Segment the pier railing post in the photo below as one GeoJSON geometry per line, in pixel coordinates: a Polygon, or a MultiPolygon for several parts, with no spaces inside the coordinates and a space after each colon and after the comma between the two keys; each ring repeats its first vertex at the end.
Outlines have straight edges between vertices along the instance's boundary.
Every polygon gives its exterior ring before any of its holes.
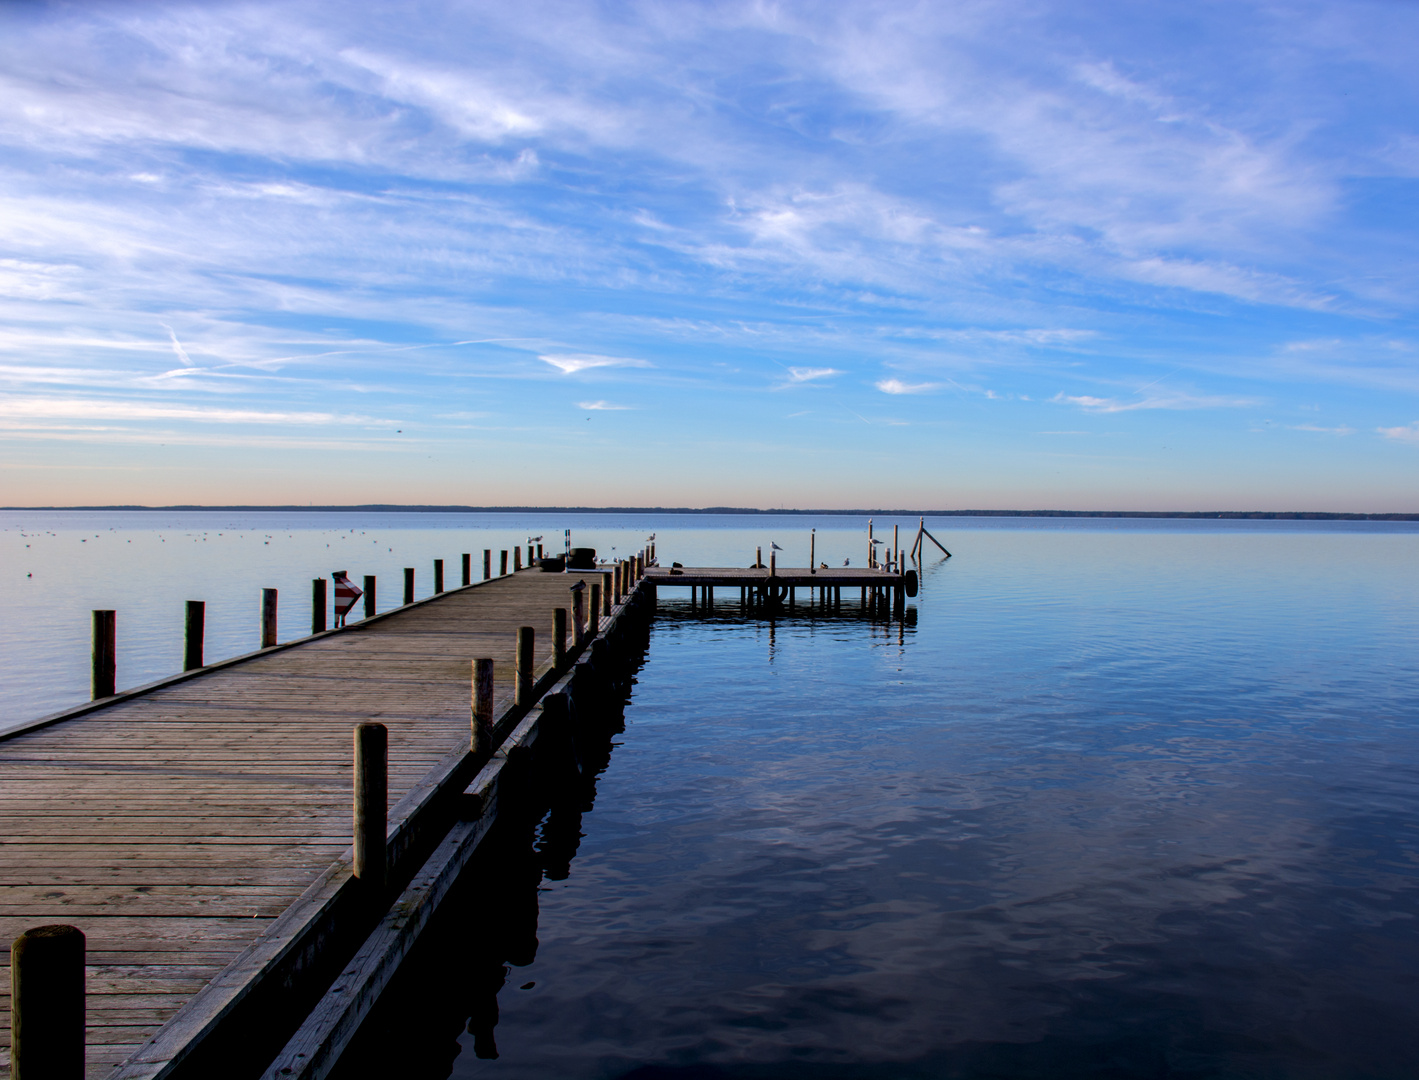
{"type": "Polygon", "coordinates": [[[485,757],[492,753],[493,721],[495,685],[494,680],[494,660],[490,658],[481,658],[473,660],[472,699],[470,731],[470,753],[485,757]]]}
{"type": "Polygon", "coordinates": [[[588,625],[588,636],[595,637],[599,632],[601,609],[601,584],[593,581],[590,585],[590,599],[588,625]]]}
{"type": "Polygon", "coordinates": [[[508,572],[508,550],[501,550],[500,555],[500,565],[499,576],[506,576],[508,572]]]}
{"type": "Polygon", "coordinates": [[[92,617],[91,696],[94,700],[113,695],[116,691],[116,610],[93,610],[92,617]]]}
{"type": "Polygon", "coordinates": [[[364,585],[363,590],[364,616],[367,620],[375,615],[377,610],[376,593],[376,575],[365,575],[363,579],[364,585]]]}
{"type": "Polygon", "coordinates": [[[624,594],[622,586],[622,581],[623,569],[622,564],[618,561],[613,568],[612,576],[615,603],[619,603],[624,594]]]}
{"type": "Polygon", "coordinates": [[[327,627],[327,596],[326,581],[323,577],[312,580],[312,615],[311,634],[323,632],[327,627]]]}
{"type": "Polygon", "coordinates": [[[572,599],[571,613],[572,617],[572,637],[574,645],[581,645],[583,630],[583,595],[585,584],[579,581],[570,588],[572,599]]]}
{"type": "Polygon", "coordinates": [[[277,644],[277,624],[278,590],[273,588],[263,588],[262,595],[260,629],[261,627],[261,648],[268,648],[277,644]]]}
{"type": "Polygon", "coordinates": [[[415,569],[411,567],[409,568],[404,568],[404,583],[403,604],[408,605],[414,602],[415,569]]]}
{"type": "Polygon", "coordinates": [[[601,608],[602,614],[609,617],[612,612],[613,601],[612,594],[612,574],[608,571],[602,574],[601,594],[602,598],[602,603],[601,608]]]}
{"type": "Polygon", "coordinates": [[[353,790],[354,876],[374,891],[383,889],[387,870],[388,738],[386,725],[376,723],[360,723],[354,729],[354,785],[353,790]]]}
{"type": "Polygon", "coordinates": [[[434,593],[438,594],[444,592],[444,561],[441,559],[435,559],[433,564],[434,568],[434,593]]]}
{"type": "Polygon", "coordinates": [[[554,667],[559,670],[565,665],[566,657],[567,629],[567,608],[555,608],[553,614],[553,637],[554,667]]]}
{"type": "Polygon", "coordinates": [[[483,549],[483,580],[491,580],[491,549],[483,549]]]}
{"type": "Polygon", "coordinates": [[[515,573],[522,569],[522,547],[519,545],[513,549],[513,567],[515,573]]]}
{"type": "Polygon", "coordinates": [[[16,1080],[83,1080],[85,1069],[85,934],[71,925],[46,925],[24,931],[11,945],[11,1076],[16,1080]]]}
{"type": "Polygon", "coordinates": [[[194,670],[203,667],[205,618],[205,602],[190,600],[186,602],[184,645],[184,671],[194,670]]]}
{"type": "Polygon", "coordinates": [[[461,582],[462,586],[468,586],[472,583],[471,572],[471,553],[463,553],[461,556],[461,582]]]}
{"type": "Polygon", "coordinates": [[[810,530],[810,557],[809,564],[810,574],[816,574],[817,563],[816,562],[816,529],[810,530]]]}
{"type": "Polygon", "coordinates": [[[520,707],[531,707],[533,694],[533,675],[535,651],[535,632],[533,627],[523,626],[517,630],[516,659],[516,677],[515,702],[520,707]]]}

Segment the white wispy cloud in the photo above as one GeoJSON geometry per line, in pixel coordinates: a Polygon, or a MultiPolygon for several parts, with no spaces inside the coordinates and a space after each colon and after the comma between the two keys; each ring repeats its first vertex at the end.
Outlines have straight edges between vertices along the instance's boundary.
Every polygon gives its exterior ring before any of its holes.
{"type": "Polygon", "coordinates": [[[907,383],[895,378],[887,378],[874,383],[877,389],[887,394],[900,395],[927,393],[939,388],[941,384],[928,382],[920,383],[907,383]]]}
{"type": "Polygon", "coordinates": [[[1071,404],[1090,412],[1111,413],[1156,409],[1173,410],[1187,410],[1248,407],[1257,404],[1256,399],[1217,395],[1174,393],[1151,395],[1132,398],[1110,398],[1087,395],[1066,395],[1061,392],[1049,400],[1056,403],[1071,404]]]}
{"type": "Polygon", "coordinates": [[[1330,427],[1308,424],[1289,425],[1291,430],[1303,431],[1328,434],[1340,436],[1348,436],[1356,433],[1356,429],[1345,425],[1330,427]]]}
{"type": "Polygon", "coordinates": [[[788,380],[789,384],[803,384],[843,374],[840,370],[829,367],[800,367],[794,366],[787,369],[788,380]]]}
{"type": "Polygon", "coordinates": [[[114,421],[161,420],[184,420],[208,423],[269,425],[274,424],[311,425],[352,424],[394,427],[396,421],[361,415],[310,411],[272,411],[195,406],[150,404],[141,402],[54,398],[0,397],[0,422],[8,420],[61,419],[90,419],[114,421]]]}
{"type": "Polygon", "coordinates": [[[641,359],[585,354],[559,355],[552,354],[542,354],[537,358],[556,368],[564,374],[571,374],[593,369],[612,367],[625,367],[648,368],[654,366],[649,362],[641,359]]]}
{"type": "Polygon", "coordinates": [[[634,406],[615,404],[602,400],[597,401],[583,402],[578,402],[578,408],[588,411],[615,411],[632,410],[634,406]]]}
{"type": "Polygon", "coordinates": [[[1392,427],[1381,427],[1376,429],[1379,433],[1389,439],[1405,442],[1419,444],[1419,420],[1407,425],[1392,427]]]}

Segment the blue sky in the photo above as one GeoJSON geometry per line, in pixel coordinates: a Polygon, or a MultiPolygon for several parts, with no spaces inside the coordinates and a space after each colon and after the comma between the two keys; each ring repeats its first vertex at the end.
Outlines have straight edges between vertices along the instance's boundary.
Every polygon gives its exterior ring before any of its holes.
{"type": "Polygon", "coordinates": [[[442,503],[1415,511],[1419,453],[1419,5],[1411,3],[532,3],[5,4],[0,18],[0,504],[438,502],[442,503]]]}

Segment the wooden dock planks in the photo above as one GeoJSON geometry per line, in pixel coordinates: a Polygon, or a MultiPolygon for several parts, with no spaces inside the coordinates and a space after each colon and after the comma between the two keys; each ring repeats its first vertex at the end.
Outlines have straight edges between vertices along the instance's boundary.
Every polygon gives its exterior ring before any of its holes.
{"type": "MultiPolygon", "coordinates": [[[[471,659],[494,657],[499,710],[512,696],[516,628],[535,627],[538,676],[551,667],[553,608],[570,606],[570,585],[601,580],[599,574],[545,574],[530,570],[451,592],[381,618],[242,661],[0,742],[0,937],[6,945],[28,927],[59,922],[77,925],[88,937],[88,1076],[105,1077],[257,937],[350,845],[351,730],[357,721],[377,720],[389,727],[391,805],[468,736],[471,659]]],[[[0,1077],[9,1077],[9,948],[0,976],[0,1077]]]]}

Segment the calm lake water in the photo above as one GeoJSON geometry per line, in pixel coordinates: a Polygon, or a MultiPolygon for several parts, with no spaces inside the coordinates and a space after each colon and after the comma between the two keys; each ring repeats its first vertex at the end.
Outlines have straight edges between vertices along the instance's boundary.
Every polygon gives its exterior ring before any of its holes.
{"type": "MultiPolygon", "coordinates": [[[[1414,1075],[1419,1054],[1419,532],[1412,524],[944,519],[927,523],[955,557],[928,563],[907,624],[746,618],[724,601],[714,618],[691,617],[678,590],[662,590],[659,620],[591,805],[553,814],[478,872],[345,1071],[349,1076],[490,1077],[1397,1077],[1414,1075]]],[[[4,524],[3,718],[21,719],[84,699],[89,607],[119,608],[120,685],[157,677],[179,666],[182,600],[209,600],[209,658],[255,647],[258,588],[275,584],[295,599],[283,638],[309,627],[309,578],[336,568],[394,583],[402,565],[416,565],[426,588],[428,561],[543,536],[555,548],[568,524],[578,545],[633,550],[654,530],[663,562],[748,564],[755,545],[778,541],[785,563],[806,563],[807,529],[816,524],[821,558],[861,563],[866,522],[833,518],[480,518],[167,515],[160,535],[147,515],[8,515],[4,524]]]]}

